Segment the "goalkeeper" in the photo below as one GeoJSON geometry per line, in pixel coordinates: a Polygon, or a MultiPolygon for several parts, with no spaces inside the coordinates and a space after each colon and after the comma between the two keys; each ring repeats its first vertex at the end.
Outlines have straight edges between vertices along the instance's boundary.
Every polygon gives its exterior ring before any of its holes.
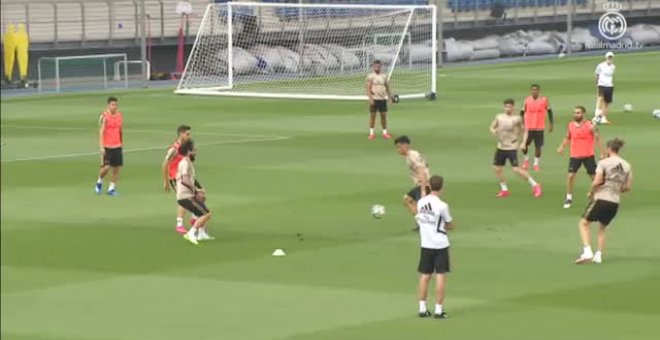
{"type": "Polygon", "coordinates": [[[367,94],[369,101],[370,118],[369,123],[369,134],[368,138],[371,140],[375,138],[374,130],[377,112],[380,113],[382,130],[382,137],[389,140],[391,137],[387,131],[387,104],[388,100],[393,103],[394,98],[391,93],[388,77],[381,72],[382,64],[380,60],[374,60],[372,64],[372,71],[366,78],[367,83],[366,88],[367,94]]]}

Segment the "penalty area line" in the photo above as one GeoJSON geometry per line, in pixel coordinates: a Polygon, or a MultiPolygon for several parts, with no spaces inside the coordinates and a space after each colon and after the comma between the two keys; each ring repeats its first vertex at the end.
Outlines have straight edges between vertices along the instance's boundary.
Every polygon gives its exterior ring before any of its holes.
{"type": "MultiPolygon", "coordinates": [[[[42,156],[10,159],[4,160],[0,160],[1,163],[20,162],[29,161],[46,160],[72,158],[91,156],[100,156],[100,152],[89,152],[87,153],[61,154],[57,155],[42,156]]],[[[241,139],[235,140],[195,144],[198,146],[212,146],[234,144],[241,144],[265,142],[271,142],[291,139],[291,137],[283,136],[271,136],[273,137],[263,138],[241,139]]],[[[158,147],[150,147],[124,150],[123,153],[130,153],[150,151],[158,150],[165,151],[167,150],[167,146],[162,146],[158,147]]]]}

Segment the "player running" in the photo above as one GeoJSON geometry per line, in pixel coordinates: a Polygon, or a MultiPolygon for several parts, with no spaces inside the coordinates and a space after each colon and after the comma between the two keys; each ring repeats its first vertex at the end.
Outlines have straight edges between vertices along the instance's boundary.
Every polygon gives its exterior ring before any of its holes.
{"type": "Polygon", "coordinates": [[[500,198],[509,196],[510,192],[506,183],[506,179],[502,170],[508,159],[512,167],[513,172],[529,182],[534,196],[538,198],[542,195],[541,185],[536,182],[529,174],[526,170],[521,169],[518,165],[518,161],[517,150],[525,147],[523,141],[527,140],[527,131],[523,125],[522,117],[513,114],[515,101],[507,98],[504,102],[504,113],[497,114],[490,127],[490,131],[497,139],[497,147],[494,158],[494,169],[496,176],[499,180],[501,189],[496,197],[500,198]]]}
{"type": "Polygon", "coordinates": [[[196,174],[191,157],[194,151],[194,144],[192,140],[187,140],[179,146],[179,154],[183,157],[179,162],[176,180],[176,197],[179,205],[193,214],[199,216],[188,232],[184,234],[184,238],[195,245],[200,241],[211,240],[214,238],[206,233],[206,226],[211,216],[209,209],[205,206],[205,190],[195,187],[195,178],[196,174]]]}
{"type": "Polygon", "coordinates": [[[102,158],[102,163],[101,167],[95,188],[95,193],[100,194],[103,188],[103,180],[107,173],[111,171],[110,182],[107,194],[113,196],[117,196],[116,185],[120,170],[123,165],[123,153],[122,148],[123,136],[122,132],[123,122],[123,115],[117,108],[117,98],[110,96],[107,100],[107,107],[105,111],[100,114],[99,121],[100,128],[99,131],[99,145],[102,158]]]}
{"type": "Polygon", "coordinates": [[[522,169],[527,171],[529,167],[529,162],[528,149],[531,143],[534,142],[535,148],[535,156],[533,164],[533,169],[540,172],[540,164],[541,150],[544,143],[544,135],[546,116],[547,115],[549,119],[549,125],[548,132],[553,132],[553,112],[551,108],[547,97],[540,95],[540,84],[531,84],[530,96],[525,98],[522,110],[520,112],[524,119],[525,127],[529,133],[522,151],[524,158],[522,169]]]}
{"type": "Polygon", "coordinates": [[[382,64],[380,60],[374,60],[372,64],[372,72],[366,77],[366,90],[369,101],[370,120],[369,121],[369,134],[368,138],[371,140],[375,138],[374,128],[375,126],[377,112],[380,113],[382,132],[382,138],[389,139],[392,137],[388,134],[387,127],[387,115],[388,109],[387,105],[388,99],[392,103],[393,97],[390,90],[388,77],[381,72],[382,64]]]}
{"type": "MultiPolygon", "coordinates": [[[[179,164],[183,157],[179,152],[180,145],[191,139],[191,127],[186,125],[182,125],[177,128],[177,139],[168,149],[164,160],[161,167],[164,180],[163,184],[165,192],[170,192],[170,188],[176,191],[176,178],[179,164]]],[[[176,231],[184,235],[187,231],[184,224],[185,209],[179,205],[177,205],[176,222],[176,231]]],[[[190,225],[193,225],[196,218],[194,215],[190,225]]]]}
{"type": "Polygon", "coordinates": [[[614,53],[610,51],[605,54],[606,60],[598,64],[595,71],[595,77],[597,84],[597,101],[595,115],[592,122],[595,123],[608,124],[610,123],[607,118],[609,111],[609,106],[613,101],[613,90],[614,92],[613,80],[616,67],[613,62],[614,57],[614,53]]]}
{"type": "Polygon", "coordinates": [[[595,175],[597,164],[596,166],[594,147],[597,146],[601,154],[601,158],[604,158],[605,153],[605,149],[602,144],[597,128],[589,120],[585,119],[586,109],[582,106],[576,106],[574,110],[574,120],[568,124],[566,136],[557,150],[557,154],[563,154],[564,149],[570,142],[570,157],[568,169],[567,186],[566,197],[562,208],[567,209],[571,207],[573,199],[573,192],[575,175],[583,164],[587,173],[593,181],[595,175]]]}
{"type": "Polygon", "coordinates": [[[579,224],[579,229],[584,251],[574,263],[579,264],[593,262],[598,264],[602,263],[602,253],[604,249],[606,238],[605,232],[607,227],[617,214],[620,198],[620,194],[631,190],[633,176],[631,166],[628,162],[619,156],[619,150],[624,146],[624,141],[620,139],[615,139],[607,142],[607,151],[608,157],[602,160],[598,164],[595,177],[588,195],[591,200],[579,224]],[[600,222],[597,238],[598,242],[598,249],[594,255],[591,247],[590,222],[600,222]]]}
{"type": "Polygon", "coordinates": [[[420,226],[421,252],[418,270],[420,274],[419,287],[419,317],[427,317],[432,315],[427,309],[426,301],[429,283],[433,274],[436,273],[436,302],[433,316],[437,319],[445,319],[449,316],[443,309],[443,304],[445,293],[446,274],[450,272],[449,247],[450,246],[447,234],[447,230],[455,229],[448,205],[439,198],[443,185],[443,177],[434,175],[430,180],[431,193],[417,202],[418,213],[415,217],[418,225],[420,226]]]}
{"type": "Polygon", "coordinates": [[[430,171],[426,160],[422,154],[417,151],[410,148],[411,140],[406,136],[400,136],[395,141],[395,145],[398,153],[405,157],[407,165],[409,169],[410,175],[415,185],[403,198],[404,204],[406,205],[413,216],[417,214],[417,201],[418,201],[429,193],[430,189],[428,185],[430,176],[430,171]]]}

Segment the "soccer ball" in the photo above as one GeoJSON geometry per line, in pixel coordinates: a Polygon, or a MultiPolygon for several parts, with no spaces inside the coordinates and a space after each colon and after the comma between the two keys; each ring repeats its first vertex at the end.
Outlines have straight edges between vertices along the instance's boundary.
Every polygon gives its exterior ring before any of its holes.
{"type": "Polygon", "coordinates": [[[592,123],[596,125],[600,125],[601,124],[602,116],[599,116],[597,115],[593,117],[592,122],[592,123]]]}
{"type": "Polygon", "coordinates": [[[371,209],[371,214],[373,218],[379,219],[383,217],[385,215],[386,211],[384,206],[376,204],[377,205],[373,205],[371,209]]]}
{"type": "Polygon", "coordinates": [[[625,104],[623,107],[623,111],[627,113],[633,111],[633,107],[632,104],[625,104]]]}
{"type": "Polygon", "coordinates": [[[561,52],[558,54],[558,58],[564,58],[565,57],[565,53],[564,52],[561,52]]]}
{"type": "Polygon", "coordinates": [[[660,119],[660,109],[655,109],[652,113],[653,117],[657,119],[660,119]]]}

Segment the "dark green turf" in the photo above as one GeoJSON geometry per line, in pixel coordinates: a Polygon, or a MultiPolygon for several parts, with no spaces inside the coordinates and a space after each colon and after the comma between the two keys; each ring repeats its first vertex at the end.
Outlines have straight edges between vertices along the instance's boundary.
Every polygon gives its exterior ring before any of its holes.
{"type": "Polygon", "coordinates": [[[546,339],[652,340],[658,338],[660,267],[658,219],[660,122],[649,113],[659,107],[658,52],[617,56],[616,92],[610,126],[601,127],[603,138],[622,137],[628,142],[622,153],[635,167],[634,189],[622,199],[620,214],[610,229],[603,265],[576,266],[572,263],[580,248],[576,225],[586,202],[587,176],[579,173],[573,209],[561,209],[568,158],[555,155],[574,105],[586,105],[592,112],[594,101],[593,71],[598,58],[581,58],[439,70],[439,101],[403,101],[392,108],[390,122],[393,135],[409,134],[415,147],[427,156],[433,172],[446,176],[445,198],[459,227],[451,234],[453,272],[449,279],[446,306],[450,320],[418,320],[416,295],[418,236],[409,231],[414,223],[400,201],[411,185],[404,162],[388,140],[367,141],[364,102],[275,100],[182,96],[159,90],[117,92],[125,118],[125,164],[119,185],[120,197],[95,196],[92,192],[98,166],[96,123],[107,93],[2,99],[2,108],[2,283],[2,339],[14,340],[325,339],[546,339]],[[547,135],[542,172],[533,174],[544,187],[544,197],[533,200],[527,184],[508,174],[512,196],[501,201],[493,198],[498,188],[490,168],[495,144],[487,129],[505,97],[524,98],[531,83],[540,83],[556,114],[555,133],[547,135]],[[207,189],[209,205],[214,214],[210,229],[217,241],[194,248],[173,232],[175,199],[162,191],[159,165],[178,124],[191,124],[198,147],[197,175],[207,189]],[[389,213],[380,221],[368,215],[372,204],[384,204],[389,213]],[[286,249],[288,256],[279,259],[269,256],[276,247],[286,249]],[[622,104],[633,103],[635,112],[622,113],[622,104]]]}

